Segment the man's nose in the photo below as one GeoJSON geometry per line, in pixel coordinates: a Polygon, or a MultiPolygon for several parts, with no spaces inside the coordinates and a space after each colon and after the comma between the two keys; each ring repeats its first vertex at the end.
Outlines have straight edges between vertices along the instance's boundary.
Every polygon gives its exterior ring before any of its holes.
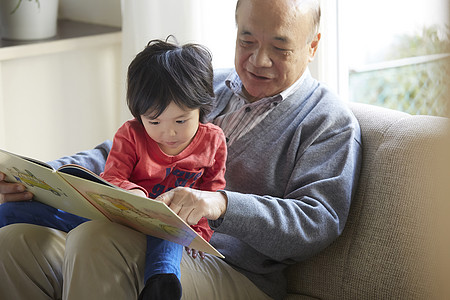
{"type": "Polygon", "coordinates": [[[268,52],[265,48],[261,47],[255,49],[251,56],[249,60],[251,64],[252,64],[256,67],[271,67],[272,63],[268,52]]]}

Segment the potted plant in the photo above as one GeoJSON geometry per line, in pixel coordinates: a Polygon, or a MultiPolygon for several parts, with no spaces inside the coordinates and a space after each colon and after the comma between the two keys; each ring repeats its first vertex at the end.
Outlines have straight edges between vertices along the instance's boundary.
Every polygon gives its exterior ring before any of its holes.
{"type": "MultiPolygon", "coordinates": [[[[11,13],[12,14],[19,8],[21,3],[22,3],[22,0],[19,0],[17,3],[16,7],[14,9],[11,13]]],[[[35,1],[37,4],[40,9],[40,4],[39,0],[35,0],[35,1]]],[[[27,0],[31,2],[32,1],[34,0],[27,0]]]]}
{"type": "Polygon", "coordinates": [[[50,38],[56,36],[57,30],[58,0],[0,0],[1,35],[3,39],[20,40],[33,40],[50,38]]]}

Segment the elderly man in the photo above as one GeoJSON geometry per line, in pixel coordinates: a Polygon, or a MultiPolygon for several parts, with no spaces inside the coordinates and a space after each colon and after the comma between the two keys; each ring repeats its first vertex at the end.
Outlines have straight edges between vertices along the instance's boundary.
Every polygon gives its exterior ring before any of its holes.
{"type": "MultiPolygon", "coordinates": [[[[210,243],[226,256],[224,260],[207,255],[202,261],[185,254],[181,264],[181,280],[184,299],[282,299],[286,293],[286,282],[282,271],[289,265],[309,258],[324,249],[341,234],[348,215],[351,199],[358,177],[361,151],[359,127],[355,118],[336,95],[311,77],[307,67],[315,55],[321,36],[319,32],[320,8],[316,0],[239,0],[236,7],[237,32],[235,66],[234,70],[218,70],[215,74],[215,91],[217,99],[209,120],[223,128],[227,139],[228,155],[225,191],[205,192],[180,187],[161,195],[158,199],[169,205],[176,213],[190,224],[195,224],[202,217],[206,217],[214,233],[210,243]]],[[[145,250],[145,235],[117,224],[95,221],[84,222],[73,229],[61,230],[50,229],[45,221],[39,226],[24,224],[7,225],[0,204],[0,219],[3,227],[0,231],[0,296],[6,299],[135,299],[143,285],[143,273],[145,250]]],[[[53,162],[55,166],[69,161],[100,171],[110,145],[103,145],[96,149],[53,162]]],[[[29,199],[30,195],[20,190],[21,186],[0,182],[0,201],[5,202],[29,199]]],[[[66,218],[64,212],[58,212],[60,218],[66,218]]],[[[47,219],[53,216],[39,216],[38,219],[47,219]]]]}

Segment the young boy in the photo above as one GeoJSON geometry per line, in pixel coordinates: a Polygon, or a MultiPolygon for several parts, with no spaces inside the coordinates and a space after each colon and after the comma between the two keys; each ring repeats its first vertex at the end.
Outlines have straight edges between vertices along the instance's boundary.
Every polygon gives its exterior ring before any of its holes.
{"type": "MultiPolygon", "coordinates": [[[[128,68],[127,89],[127,104],[134,118],[123,125],[116,134],[102,177],[106,180],[133,193],[143,196],[153,198],[171,189],[181,186],[210,191],[216,191],[225,188],[226,141],[222,130],[215,125],[202,123],[211,106],[214,95],[213,86],[213,72],[210,52],[198,44],[188,44],[181,46],[159,40],[153,40],[137,55],[128,68]]],[[[183,246],[147,235],[147,247],[145,271],[145,286],[138,299],[181,299],[180,267],[183,246]]],[[[208,242],[212,234],[206,219],[202,218],[193,228],[208,242]]]]}

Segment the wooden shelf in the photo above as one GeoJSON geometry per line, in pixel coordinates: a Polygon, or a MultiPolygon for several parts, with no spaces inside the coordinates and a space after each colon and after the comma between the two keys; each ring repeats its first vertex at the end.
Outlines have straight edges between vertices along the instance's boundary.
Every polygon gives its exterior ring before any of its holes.
{"type": "Polygon", "coordinates": [[[22,58],[55,53],[105,45],[120,43],[122,37],[121,32],[121,28],[79,22],[66,20],[58,20],[57,36],[49,39],[30,41],[24,41],[0,40],[0,61],[22,58]]]}

